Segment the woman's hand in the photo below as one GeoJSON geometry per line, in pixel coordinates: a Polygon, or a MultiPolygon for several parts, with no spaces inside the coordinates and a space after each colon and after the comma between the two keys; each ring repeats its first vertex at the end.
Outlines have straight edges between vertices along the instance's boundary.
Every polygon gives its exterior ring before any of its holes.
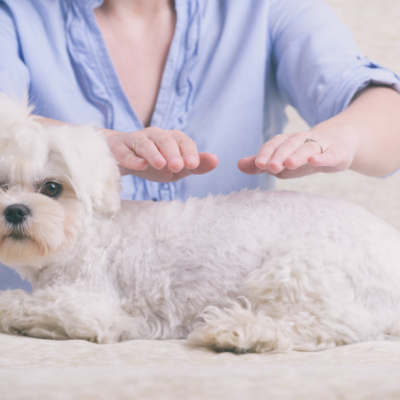
{"type": "Polygon", "coordinates": [[[132,174],[148,180],[159,182],[173,182],[192,174],[203,174],[211,171],[218,165],[218,159],[214,154],[208,153],[199,153],[196,145],[193,140],[180,131],[174,130],[165,130],[154,127],[150,127],[145,129],[128,133],[123,133],[107,130],[104,133],[110,149],[119,164],[121,175],[132,174]]]}
{"type": "Polygon", "coordinates": [[[299,177],[317,172],[339,172],[348,168],[370,176],[384,176],[392,173],[400,168],[400,94],[389,87],[378,87],[371,85],[355,95],[349,107],[334,117],[318,124],[309,131],[292,134],[278,135],[263,145],[257,155],[241,159],[238,164],[239,169],[245,173],[252,174],[267,173],[282,178],[290,178],[299,177]],[[312,141],[305,143],[306,138],[312,139],[318,143],[312,141]],[[319,145],[324,149],[322,154],[319,145]]]}
{"type": "Polygon", "coordinates": [[[253,156],[241,159],[238,164],[239,169],[243,172],[249,174],[255,174],[266,173],[283,179],[300,177],[318,172],[340,172],[350,167],[352,163],[357,147],[357,141],[353,139],[352,135],[348,133],[331,135],[322,133],[312,131],[277,135],[262,146],[258,154],[253,156]],[[306,141],[306,139],[313,139],[310,141],[306,141]],[[323,151],[321,154],[321,147],[323,151]]]}

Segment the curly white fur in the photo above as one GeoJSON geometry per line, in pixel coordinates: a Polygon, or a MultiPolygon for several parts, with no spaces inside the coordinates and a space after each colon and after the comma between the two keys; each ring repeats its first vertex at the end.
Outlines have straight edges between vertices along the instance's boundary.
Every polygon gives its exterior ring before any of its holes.
{"type": "Polygon", "coordinates": [[[102,137],[91,127],[60,127],[44,128],[31,117],[27,107],[0,95],[0,216],[0,260],[14,268],[32,283],[34,290],[32,294],[17,290],[0,292],[0,331],[54,339],[84,339],[102,343],[133,339],[175,339],[188,337],[190,343],[239,352],[253,351],[320,350],[344,344],[400,336],[400,233],[362,209],[343,201],[288,192],[247,191],[202,199],[191,198],[185,203],[119,202],[119,170],[102,137]],[[31,212],[18,227],[8,222],[3,211],[12,204],[24,204],[31,212]],[[63,188],[60,197],[52,198],[40,193],[39,187],[46,181],[57,181],[63,188]]]}

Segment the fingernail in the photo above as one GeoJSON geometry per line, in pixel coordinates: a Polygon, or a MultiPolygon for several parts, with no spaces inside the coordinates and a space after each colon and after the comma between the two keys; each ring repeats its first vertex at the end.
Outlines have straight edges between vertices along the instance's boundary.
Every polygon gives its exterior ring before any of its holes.
{"type": "Polygon", "coordinates": [[[196,164],[198,160],[196,156],[192,155],[190,155],[185,158],[185,159],[188,164],[196,164]]]}
{"type": "Polygon", "coordinates": [[[255,163],[256,161],[256,164],[266,165],[268,161],[268,158],[264,156],[262,156],[257,158],[256,157],[255,163]]]}
{"type": "Polygon", "coordinates": [[[272,168],[272,170],[276,170],[280,168],[281,168],[282,164],[276,161],[273,162],[268,164],[266,167],[271,170],[272,168]]]}
{"type": "Polygon", "coordinates": [[[169,161],[170,164],[173,165],[180,165],[182,164],[182,160],[178,157],[172,157],[169,161]]]}

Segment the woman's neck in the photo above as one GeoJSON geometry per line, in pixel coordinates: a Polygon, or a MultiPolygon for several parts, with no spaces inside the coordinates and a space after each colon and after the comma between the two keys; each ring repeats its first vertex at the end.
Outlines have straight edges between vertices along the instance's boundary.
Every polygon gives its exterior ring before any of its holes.
{"type": "Polygon", "coordinates": [[[175,30],[176,18],[175,5],[173,0],[105,0],[102,5],[94,10],[97,21],[106,43],[118,77],[129,101],[137,116],[144,126],[149,126],[155,106],[166,61],[175,30]]]}
{"type": "Polygon", "coordinates": [[[109,15],[113,14],[113,15],[125,18],[144,18],[153,19],[162,14],[167,13],[175,12],[174,0],[104,0],[103,4],[98,9],[109,15]]]}

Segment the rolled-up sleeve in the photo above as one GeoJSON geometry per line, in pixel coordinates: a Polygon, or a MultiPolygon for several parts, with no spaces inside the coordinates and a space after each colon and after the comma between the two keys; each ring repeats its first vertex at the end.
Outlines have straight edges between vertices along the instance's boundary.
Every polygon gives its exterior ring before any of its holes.
{"type": "Polygon", "coordinates": [[[354,39],[352,32],[338,18],[328,5],[318,0],[272,0],[269,16],[270,32],[273,49],[273,58],[278,89],[283,99],[297,109],[301,116],[312,126],[334,116],[346,108],[356,93],[371,83],[388,85],[400,91],[400,81],[395,73],[369,60],[362,55],[354,39]]]}
{"type": "Polygon", "coordinates": [[[29,87],[30,83],[30,75],[28,69],[23,61],[16,27],[12,16],[8,8],[4,3],[0,1],[0,91],[3,91],[14,94],[19,97],[22,97],[29,87]]]}

